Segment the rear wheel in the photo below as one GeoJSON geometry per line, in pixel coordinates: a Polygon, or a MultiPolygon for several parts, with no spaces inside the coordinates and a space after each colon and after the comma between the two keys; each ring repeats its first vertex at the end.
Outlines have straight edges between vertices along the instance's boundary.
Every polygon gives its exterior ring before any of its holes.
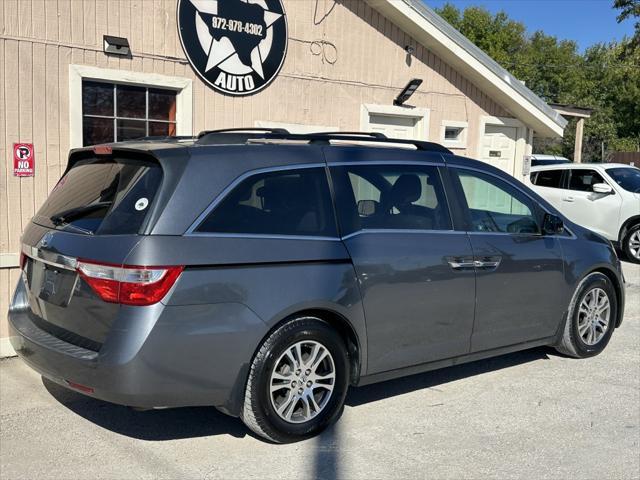
{"type": "Polygon", "coordinates": [[[615,328],[617,316],[617,299],[615,290],[610,280],[606,275],[598,272],[587,275],[579,284],[569,307],[562,339],[560,343],[556,348],[561,352],[577,358],[585,358],[599,354],[607,345],[615,328]]]}
{"type": "Polygon", "coordinates": [[[280,327],[265,340],[253,360],[246,385],[244,406],[241,416],[246,425],[257,434],[274,442],[281,443],[293,442],[314,436],[336,421],[341,412],[348,387],[349,371],[348,354],[343,340],[326,322],[314,317],[299,317],[291,320],[280,327]]]}
{"type": "Polygon", "coordinates": [[[629,261],[636,263],[640,263],[640,223],[630,227],[627,231],[623,240],[622,246],[626,256],[629,261]]]}

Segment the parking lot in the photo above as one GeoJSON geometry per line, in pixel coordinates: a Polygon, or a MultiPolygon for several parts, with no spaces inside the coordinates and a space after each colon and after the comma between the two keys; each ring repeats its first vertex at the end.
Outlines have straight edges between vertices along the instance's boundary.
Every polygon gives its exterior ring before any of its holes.
{"type": "Polygon", "coordinates": [[[640,478],[640,267],[626,263],[627,305],[625,320],[602,355],[588,360],[576,360],[557,355],[553,349],[541,348],[352,390],[340,423],[318,438],[291,445],[271,445],[253,437],[238,419],[229,418],[209,407],[140,412],[94,400],[44,381],[16,358],[0,361],[0,478],[338,478],[589,478],[640,478]]]}

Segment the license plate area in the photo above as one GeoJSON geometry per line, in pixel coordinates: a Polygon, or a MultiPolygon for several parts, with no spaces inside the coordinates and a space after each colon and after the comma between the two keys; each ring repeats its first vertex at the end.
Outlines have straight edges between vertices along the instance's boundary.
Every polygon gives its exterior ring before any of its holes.
{"type": "Polygon", "coordinates": [[[30,259],[27,271],[27,279],[32,294],[43,301],[57,306],[64,307],[68,306],[77,282],[78,275],[75,271],[62,268],[32,259],[30,259]]]}

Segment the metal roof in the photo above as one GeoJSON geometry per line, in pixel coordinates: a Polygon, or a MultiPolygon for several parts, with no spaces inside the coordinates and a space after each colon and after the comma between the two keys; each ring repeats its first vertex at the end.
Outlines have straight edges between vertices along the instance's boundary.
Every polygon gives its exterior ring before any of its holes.
{"type": "MultiPolygon", "coordinates": [[[[547,129],[552,130],[557,134],[565,128],[568,122],[542,99],[528,88],[519,80],[463,35],[421,0],[368,0],[374,8],[384,9],[384,4],[397,10],[403,3],[407,6],[421,18],[433,26],[443,35],[472,58],[478,62],[498,79],[492,78],[491,81],[495,84],[502,82],[501,87],[506,87],[520,105],[528,103],[542,114],[542,119],[546,118],[547,129]]],[[[416,23],[425,34],[432,35],[424,27],[416,23]]],[[[540,126],[540,122],[531,122],[535,126],[540,126]]],[[[465,59],[460,60],[469,64],[465,59]]],[[[550,130],[542,133],[551,133],[550,130]]]]}

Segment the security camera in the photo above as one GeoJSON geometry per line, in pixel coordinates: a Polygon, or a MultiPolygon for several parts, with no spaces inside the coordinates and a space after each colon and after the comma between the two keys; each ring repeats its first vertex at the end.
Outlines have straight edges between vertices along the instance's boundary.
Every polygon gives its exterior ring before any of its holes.
{"type": "Polygon", "coordinates": [[[406,53],[410,55],[413,54],[415,50],[413,46],[409,45],[406,45],[405,48],[406,53]]]}

